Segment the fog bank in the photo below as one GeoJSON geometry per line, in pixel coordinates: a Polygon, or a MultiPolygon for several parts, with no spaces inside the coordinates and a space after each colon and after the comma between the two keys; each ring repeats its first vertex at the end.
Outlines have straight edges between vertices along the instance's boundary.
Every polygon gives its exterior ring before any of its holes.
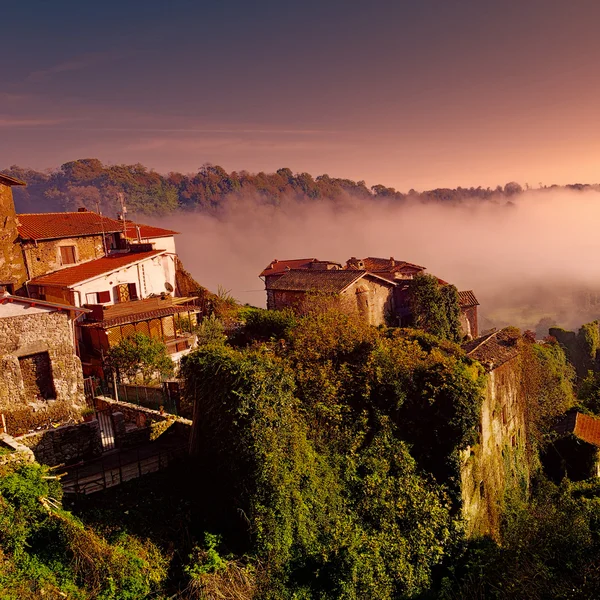
{"type": "Polygon", "coordinates": [[[200,283],[215,291],[221,285],[242,302],[264,307],[265,300],[264,285],[257,275],[273,259],[316,257],[344,263],[349,257],[382,256],[424,265],[430,272],[462,289],[473,289],[481,304],[482,328],[510,323],[522,327],[543,329],[538,323],[573,327],[600,316],[600,239],[597,233],[600,214],[600,193],[595,191],[535,190],[493,202],[464,203],[456,205],[386,202],[381,200],[359,201],[349,196],[339,203],[288,198],[277,207],[253,197],[231,196],[217,216],[183,212],[154,222],[181,232],[177,239],[178,251],[186,267],[200,283]]]}

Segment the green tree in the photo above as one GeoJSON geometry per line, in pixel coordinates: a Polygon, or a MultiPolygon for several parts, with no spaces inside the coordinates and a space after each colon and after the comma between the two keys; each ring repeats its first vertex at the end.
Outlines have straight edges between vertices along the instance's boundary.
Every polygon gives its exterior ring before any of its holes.
{"type": "Polygon", "coordinates": [[[167,348],[163,342],[140,333],[136,333],[131,336],[124,338],[115,346],[110,349],[107,356],[108,364],[117,371],[119,379],[125,378],[132,383],[140,377],[144,383],[150,382],[158,376],[168,377],[174,373],[174,364],[167,352],[167,348]]]}
{"type": "Polygon", "coordinates": [[[432,334],[437,337],[454,341],[461,341],[460,311],[458,293],[455,287],[450,285],[441,285],[435,276],[419,273],[414,277],[410,290],[410,302],[415,327],[432,334]]]}

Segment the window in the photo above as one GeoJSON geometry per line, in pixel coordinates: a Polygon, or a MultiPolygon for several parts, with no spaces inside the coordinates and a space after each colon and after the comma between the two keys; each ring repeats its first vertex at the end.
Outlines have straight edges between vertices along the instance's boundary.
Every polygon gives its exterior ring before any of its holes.
{"type": "Polygon", "coordinates": [[[101,292],[97,292],[97,301],[99,304],[103,303],[107,303],[111,301],[110,292],[111,291],[103,291],[101,292]]]}
{"type": "Polygon", "coordinates": [[[137,299],[137,292],[135,283],[121,284],[115,287],[116,295],[119,302],[125,302],[137,299]]]}
{"type": "Polygon", "coordinates": [[[60,252],[61,264],[63,265],[76,264],[75,245],[71,246],[60,246],[60,252]]]}
{"type": "Polygon", "coordinates": [[[18,358],[24,385],[24,389],[28,400],[46,400],[56,398],[56,393],[54,385],[50,358],[48,352],[42,352],[18,358]]]}

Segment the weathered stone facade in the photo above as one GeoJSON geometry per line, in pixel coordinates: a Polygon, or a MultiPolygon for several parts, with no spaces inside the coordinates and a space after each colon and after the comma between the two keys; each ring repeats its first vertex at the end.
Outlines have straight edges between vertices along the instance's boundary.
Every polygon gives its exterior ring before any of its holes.
{"type": "Polygon", "coordinates": [[[63,264],[60,247],[75,247],[75,259],[77,263],[84,262],[105,256],[102,235],[91,235],[85,236],[52,240],[42,240],[35,243],[25,241],[22,245],[30,279],[58,270],[66,266],[72,266],[72,264],[63,264]]]}
{"type": "Polygon", "coordinates": [[[18,236],[17,221],[11,187],[3,183],[0,178],[0,216],[1,220],[0,233],[0,285],[5,284],[10,284],[13,292],[20,291],[27,278],[25,264],[20,246],[17,241],[18,236]]]}
{"type": "Polygon", "coordinates": [[[267,290],[267,306],[278,311],[287,308],[300,310],[320,304],[332,305],[347,313],[356,315],[369,324],[375,326],[390,324],[393,313],[393,283],[365,272],[333,270],[335,271],[322,270],[311,274],[306,282],[292,281],[288,284],[290,277],[304,278],[302,271],[291,271],[276,279],[267,290]],[[306,283],[306,289],[292,289],[306,283]],[[322,279],[322,290],[317,286],[321,283],[322,279]],[[284,289],[289,286],[291,289],[284,289]]]}
{"type": "Polygon", "coordinates": [[[68,312],[39,307],[22,307],[17,303],[0,305],[0,410],[33,402],[46,402],[50,400],[64,401],[73,404],[83,404],[84,400],[82,370],[80,361],[75,352],[72,326],[68,312]],[[54,398],[44,397],[52,387],[54,391],[54,398]],[[34,357],[39,360],[29,362],[28,357],[34,357]],[[51,382],[47,381],[45,377],[51,377],[51,382]],[[48,364],[48,371],[42,366],[48,364]]]}
{"type": "MultiPolygon", "coordinates": [[[[488,354],[485,340],[481,347],[476,347],[469,355],[482,363],[487,373],[487,381],[482,403],[478,444],[461,452],[461,486],[462,508],[469,536],[486,535],[498,536],[499,532],[501,510],[506,492],[512,487],[518,493],[527,494],[530,478],[526,434],[526,403],[522,382],[521,358],[516,345],[501,347],[496,339],[491,339],[488,344],[497,346],[488,354]],[[495,355],[496,361],[486,359],[495,355]]],[[[470,344],[478,344],[476,340],[470,344]]]]}
{"type": "Polygon", "coordinates": [[[37,461],[50,466],[61,465],[67,465],[84,460],[89,460],[102,455],[102,445],[99,424],[97,420],[65,426],[24,435],[18,438],[18,442],[31,449],[37,461]]]}

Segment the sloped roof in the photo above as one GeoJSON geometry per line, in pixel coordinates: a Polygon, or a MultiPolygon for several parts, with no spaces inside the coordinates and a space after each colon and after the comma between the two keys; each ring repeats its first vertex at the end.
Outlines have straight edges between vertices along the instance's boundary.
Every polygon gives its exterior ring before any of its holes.
{"type": "Polygon", "coordinates": [[[91,235],[100,235],[104,233],[123,232],[123,222],[112,219],[91,211],[83,211],[81,212],[41,213],[30,213],[18,214],[18,231],[21,239],[38,240],[64,238],[91,235]]]}
{"type": "Polygon", "coordinates": [[[472,290],[467,291],[458,291],[459,299],[459,304],[461,308],[466,308],[480,305],[472,290]]]}
{"type": "Polygon", "coordinates": [[[128,253],[111,255],[63,269],[32,279],[29,283],[35,285],[69,287],[114,271],[127,266],[146,260],[164,253],[164,250],[154,250],[145,252],[132,252],[128,253]]]}
{"type": "Polygon", "coordinates": [[[281,260],[275,259],[260,273],[260,277],[283,273],[291,269],[299,269],[308,268],[311,263],[319,260],[315,258],[304,258],[302,259],[293,259],[281,260]]]}
{"type": "Polygon", "coordinates": [[[21,238],[29,240],[42,240],[75,237],[90,235],[100,235],[104,233],[123,233],[126,238],[132,240],[137,240],[137,231],[136,227],[140,227],[140,237],[144,239],[149,238],[173,236],[180,232],[149,225],[139,224],[132,221],[122,221],[113,219],[92,211],[87,211],[51,213],[28,213],[18,214],[18,231],[21,238]]]}
{"type": "Polygon", "coordinates": [[[514,358],[519,354],[518,340],[505,329],[492,332],[461,345],[463,349],[469,357],[480,362],[488,370],[492,370],[514,358]]]}
{"type": "Polygon", "coordinates": [[[281,277],[271,284],[270,289],[276,290],[293,291],[333,293],[340,293],[353,283],[358,280],[364,277],[372,278],[378,280],[380,284],[392,287],[394,284],[378,276],[365,271],[355,270],[320,270],[298,269],[285,272],[281,277]]]}
{"type": "Polygon", "coordinates": [[[396,260],[392,258],[365,257],[363,260],[365,270],[370,271],[382,271],[395,272],[409,268],[419,270],[425,270],[425,267],[408,262],[396,260]]]}
{"type": "Polygon", "coordinates": [[[185,312],[200,312],[199,308],[188,303],[194,299],[190,297],[180,298],[175,298],[167,296],[164,298],[158,297],[126,302],[104,307],[102,312],[103,318],[97,321],[86,321],[80,324],[81,326],[92,327],[99,327],[103,328],[168,316],[174,314],[185,312]]]}
{"type": "Polygon", "coordinates": [[[2,184],[8,186],[27,186],[26,182],[23,181],[5,174],[0,173],[0,184],[2,184]]]}
{"type": "Polygon", "coordinates": [[[13,303],[29,304],[31,306],[42,306],[42,307],[55,309],[59,311],[64,310],[85,313],[91,312],[91,310],[86,308],[78,307],[72,305],[59,303],[50,302],[45,300],[36,299],[8,294],[9,293],[0,294],[0,304],[4,304],[8,302],[13,303]]]}
{"type": "Polygon", "coordinates": [[[562,435],[569,433],[573,434],[579,439],[600,448],[600,418],[598,418],[572,410],[565,417],[556,427],[556,431],[562,435]]]}
{"type": "Polygon", "coordinates": [[[125,221],[125,237],[130,240],[137,240],[137,227],[139,227],[140,233],[140,238],[143,239],[161,237],[168,237],[179,234],[181,232],[149,225],[140,224],[130,221],[125,221]]]}

